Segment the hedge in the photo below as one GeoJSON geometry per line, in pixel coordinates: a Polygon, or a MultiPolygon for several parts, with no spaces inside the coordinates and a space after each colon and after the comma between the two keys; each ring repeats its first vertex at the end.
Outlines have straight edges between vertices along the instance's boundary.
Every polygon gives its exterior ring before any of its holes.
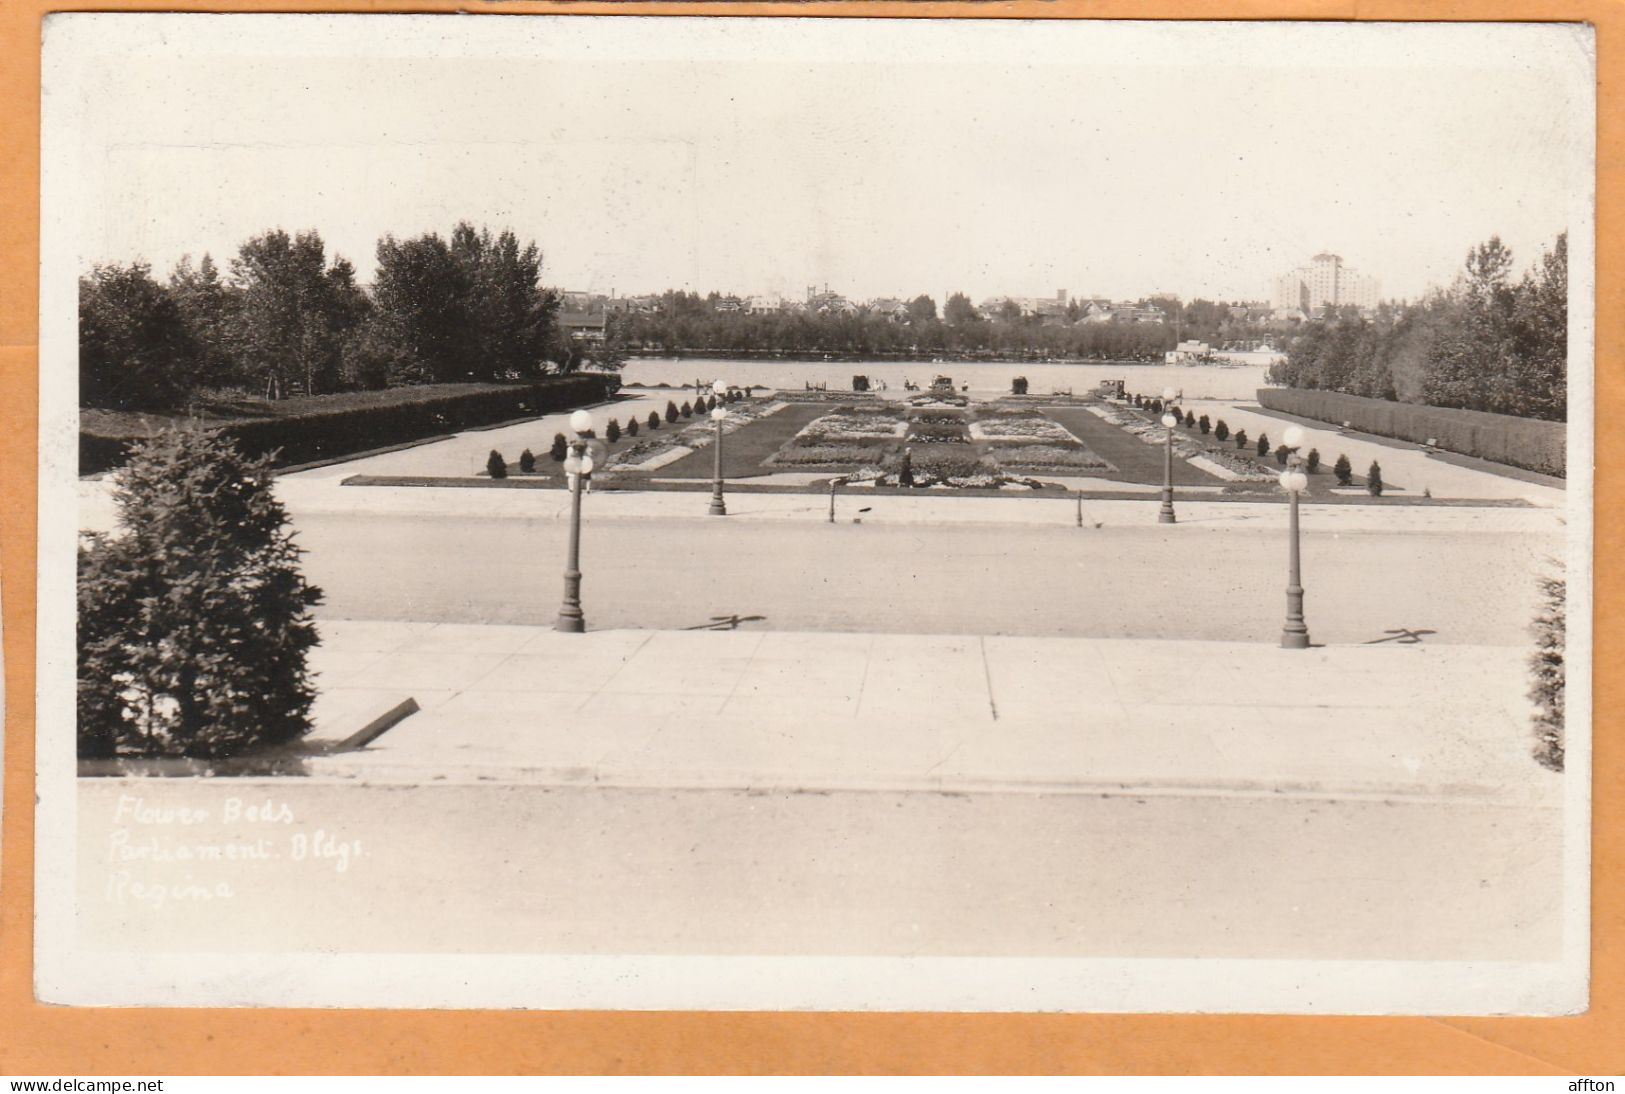
{"type": "Polygon", "coordinates": [[[1440,449],[1560,477],[1566,474],[1566,423],[1481,412],[1390,401],[1308,389],[1266,388],[1258,390],[1258,403],[1266,408],[1326,422],[1345,423],[1360,431],[1419,443],[1431,442],[1440,449]]]}
{"type": "MultiPolygon", "coordinates": [[[[261,417],[201,423],[235,442],[244,455],[254,456],[280,449],[276,462],[283,466],[330,459],[471,428],[600,402],[609,396],[609,376],[572,375],[506,385],[441,385],[291,400],[267,405],[261,417]]],[[[113,429],[101,427],[93,410],[81,414],[80,445],[80,474],[94,473],[122,465],[128,445],[160,432],[164,427],[185,425],[186,418],[146,419],[142,425],[113,429]]]]}

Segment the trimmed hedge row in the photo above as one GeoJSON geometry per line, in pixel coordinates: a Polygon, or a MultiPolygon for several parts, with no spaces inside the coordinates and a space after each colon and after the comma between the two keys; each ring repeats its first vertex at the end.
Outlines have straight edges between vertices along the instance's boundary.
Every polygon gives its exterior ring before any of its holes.
{"type": "Polygon", "coordinates": [[[1312,389],[1259,388],[1257,401],[1266,408],[1326,422],[1344,423],[1363,432],[1421,443],[1432,442],[1437,448],[1560,477],[1566,474],[1566,423],[1465,410],[1389,401],[1312,389]]]}
{"type": "MultiPolygon", "coordinates": [[[[293,413],[226,422],[212,427],[250,457],[278,449],[278,465],[301,464],[399,444],[479,426],[576,407],[604,400],[610,394],[609,377],[578,374],[498,387],[481,386],[477,391],[446,392],[443,385],[417,399],[399,395],[383,405],[356,405],[344,396],[333,397],[351,405],[315,405],[293,413]]],[[[128,445],[146,438],[151,432],[112,434],[80,428],[80,475],[104,471],[123,464],[128,445]]],[[[186,419],[175,419],[174,425],[184,425],[186,419]]]]}

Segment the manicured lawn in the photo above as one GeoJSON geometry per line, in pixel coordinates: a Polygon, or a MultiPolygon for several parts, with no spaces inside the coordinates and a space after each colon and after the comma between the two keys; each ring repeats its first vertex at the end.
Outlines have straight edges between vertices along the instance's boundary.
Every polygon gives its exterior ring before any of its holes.
{"type": "MultiPolygon", "coordinates": [[[[1111,480],[1160,486],[1164,478],[1164,452],[1162,446],[1147,444],[1132,434],[1104,420],[1083,407],[1051,407],[1043,412],[1072,432],[1087,446],[1115,467],[1117,471],[1101,471],[1094,474],[1111,480]]],[[[1173,481],[1175,485],[1225,485],[1225,481],[1187,463],[1176,456],[1173,465],[1173,481]]]]}
{"type": "MultiPolygon", "coordinates": [[[[740,429],[725,435],[723,442],[723,473],[726,478],[739,479],[760,476],[789,469],[762,466],[764,461],[811,421],[831,412],[828,404],[789,404],[784,409],[767,417],[750,422],[740,429]]],[[[661,478],[683,478],[710,479],[713,474],[715,455],[709,446],[698,450],[654,472],[661,478]]]]}

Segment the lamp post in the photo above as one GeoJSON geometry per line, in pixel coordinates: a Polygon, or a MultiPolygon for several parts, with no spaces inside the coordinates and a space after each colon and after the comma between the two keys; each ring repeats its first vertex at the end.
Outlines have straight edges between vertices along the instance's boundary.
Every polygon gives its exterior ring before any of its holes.
{"type": "Polygon", "coordinates": [[[555,628],[559,632],[582,633],[585,627],[580,597],[581,577],[580,558],[581,502],[584,480],[592,473],[594,462],[586,440],[592,433],[592,418],[585,410],[578,410],[571,415],[569,426],[575,435],[564,463],[571,494],[571,518],[566,566],[564,573],[564,593],[555,628]]]}
{"type": "Polygon", "coordinates": [[[1301,459],[1296,452],[1303,440],[1303,432],[1298,426],[1289,426],[1283,436],[1283,443],[1290,451],[1287,469],[1280,474],[1279,481],[1289,498],[1289,572],[1287,590],[1287,610],[1280,643],[1283,649],[1307,649],[1311,645],[1303,611],[1303,588],[1301,582],[1299,536],[1299,495],[1308,485],[1307,475],[1301,470],[1301,459]]]}
{"type": "Polygon", "coordinates": [[[710,411],[716,430],[715,442],[713,490],[707,515],[718,516],[727,514],[723,490],[722,453],[723,435],[723,423],[728,413],[720,401],[726,394],[727,385],[720,378],[713,383],[712,388],[715,397],[720,403],[710,411]]]}
{"type": "Polygon", "coordinates": [[[1175,390],[1171,387],[1164,389],[1164,411],[1161,421],[1166,429],[1165,458],[1165,475],[1158,521],[1165,524],[1176,522],[1173,500],[1172,467],[1172,452],[1173,430],[1178,421],[1173,413],[1171,402],[1176,396],[1175,390]]]}

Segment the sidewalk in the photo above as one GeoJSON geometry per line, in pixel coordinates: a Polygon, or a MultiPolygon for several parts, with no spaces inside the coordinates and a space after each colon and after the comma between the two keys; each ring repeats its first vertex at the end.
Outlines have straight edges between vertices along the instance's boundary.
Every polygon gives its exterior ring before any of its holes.
{"type": "Polygon", "coordinates": [[[1529,760],[1524,651],[1480,646],[1377,645],[1285,651],[1266,644],[727,631],[608,631],[569,636],[546,628],[323,620],[323,645],[313,654],[320,692],[312,744],[329,748],[408,696],[422,707],[364,749],[312,757],[312,776],[389,783],[468,782],[699,788],[1294,794],[1556,805],[1562,780],[1529,760]]]}

